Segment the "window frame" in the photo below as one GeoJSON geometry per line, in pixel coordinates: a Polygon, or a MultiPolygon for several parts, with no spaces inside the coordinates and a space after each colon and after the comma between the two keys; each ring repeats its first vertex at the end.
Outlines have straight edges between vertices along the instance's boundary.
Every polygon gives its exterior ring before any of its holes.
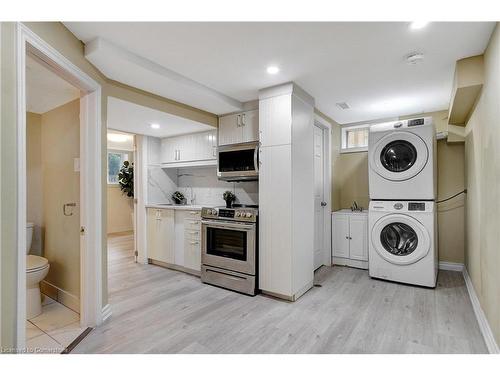
{"type": "Polygon", "coordinates": [[[109,177],[110,177],[109,172],[109,154],[119,154],[121,155],[120,162],[120,169],[123,164],[124,161],[129,161],[130,157],[130,151],[122,150],[108,149],[106,154],[107,158],[107,171],[106,176],[107,180],[107,184],[111,186],[118,186],[119,184],[118,180],[115,182],[110,182],[109,177]],[[124,156],[125,154],[126,158],[125,160],[124,156]]]}
{"type": "Polygon", "coordinates": [[[367,152],[368,150],[368,144],[367,146],[347,148],[347,141],[348,135],[347,135],[349,131],[362,129],[366,128],[369,132],[369,129],[371,125],[370,123],[366,123],[366,124],[346,126],[341,127],[341,136],[340,153],[346,153],[367,152]]]}

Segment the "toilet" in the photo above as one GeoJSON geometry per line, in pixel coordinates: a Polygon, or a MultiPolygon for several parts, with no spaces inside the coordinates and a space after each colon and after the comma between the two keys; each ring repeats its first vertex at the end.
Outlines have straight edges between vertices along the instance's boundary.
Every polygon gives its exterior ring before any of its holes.
{"type": "Polygon", "coordinates": [[[26,251],[27,255],[26,264],[26,284],[27,288],[26,297],[26,309],[27,319],[33,318],[41,314],[42,310],[40,286],[39,285],[42,280],[47,276],[50,266],[47,259],[40,256],[33,255],[29,255],[32,242],[34,224],[28,222],[26,228],[26,251]]]}

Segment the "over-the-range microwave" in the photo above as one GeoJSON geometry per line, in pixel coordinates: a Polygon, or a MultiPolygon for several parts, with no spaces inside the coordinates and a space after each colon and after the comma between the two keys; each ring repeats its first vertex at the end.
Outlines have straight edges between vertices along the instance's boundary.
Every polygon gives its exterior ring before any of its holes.
{"type": "Polygon", "coordinates": [[[245,181],[258,180],[259,170],[259,142],[250,142],[246,143],[218,146],[217,169],[217,173],[219,180],[232,181],[245,181]]]}

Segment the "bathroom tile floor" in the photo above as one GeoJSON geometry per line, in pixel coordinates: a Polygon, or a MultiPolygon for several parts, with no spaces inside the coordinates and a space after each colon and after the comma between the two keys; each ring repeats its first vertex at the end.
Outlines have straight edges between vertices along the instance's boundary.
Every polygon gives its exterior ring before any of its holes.
{"type": "Polygon", "coordinates": [[[55,301],[49,297],[42,294],[43,298],[42,309],[42,314],[27,321],[26,332],[26,352],[30,354],[55,354],[60,353],[85,330],[80,327],[80,318],[78,313],[55,301]]]}

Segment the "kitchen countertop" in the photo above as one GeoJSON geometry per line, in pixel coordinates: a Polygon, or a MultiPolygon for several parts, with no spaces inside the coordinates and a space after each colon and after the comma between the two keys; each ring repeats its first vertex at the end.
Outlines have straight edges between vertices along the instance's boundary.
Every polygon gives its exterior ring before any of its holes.
{"type": "Polygon", "coordinates": [[[201,211],[201,210],[203,206],[199,205],[184,205],[164,204],[146,204],[145,207],[148,208],[168,209],[185,210],[196,210],[201,211]]]}

